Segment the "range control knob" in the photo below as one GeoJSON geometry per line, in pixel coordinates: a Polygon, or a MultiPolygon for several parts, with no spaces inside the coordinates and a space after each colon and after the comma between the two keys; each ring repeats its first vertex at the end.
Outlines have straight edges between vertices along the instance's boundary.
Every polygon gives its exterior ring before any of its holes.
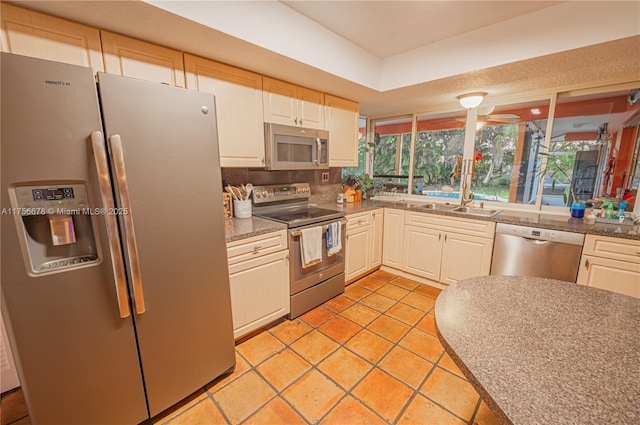
{"type": "Polygon", "coordinates": [[[270,194],[266,191],[262,191],[261,193],[264,198],[267,198],[269,195],[270,194]]]}
{"type": "Polygon", "coordinates": [[[257,191],[255,193],[256,198],[260,199],[262,197],[262,193],[257,191]]]}

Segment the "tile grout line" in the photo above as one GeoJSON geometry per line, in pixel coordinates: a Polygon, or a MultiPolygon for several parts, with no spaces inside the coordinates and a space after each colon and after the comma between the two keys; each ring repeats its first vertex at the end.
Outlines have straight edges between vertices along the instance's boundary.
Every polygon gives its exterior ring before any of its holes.
{"type": "MultiPolygon", "coordinates": [[[[420,384],[415,389],[409,384],[398,378],[379,366],[381,362],[385,359],[394,348],[399,347],[406,350],[411,353],[426,361],[431,362],[420,355],[406,348],[399,345],[399,343],[412,329],[416,329],[417,324],[433,309],[433,307],[423,312],[419,319],[412,325],[387,315],[386,312],[396,305],[400,303],[402,299],[414,292],[418,285],[413,290],[391,283],[397,276],[387,281],[375,278],[384,283],[374,290],[357,285],[355,285],[369,291],[370,293],[356,300],[344,295],[347,298],[354,301],[354,305],[359,304],[374,310],[378,313],[378,317],[363,326],[340,314],[352,306],[348,307],[337,313],[334,312],[335,316],[339,316],[360,326],[362,330],[366,330],[392,344],[392,346],[374,363],[364,358],[359,354],[354,352],[344,345],[356,336],[355,334],[339,345],[365,361],[373,367],[350,387],[340,401],[349,395],[359,402],[366,408],[373,412],[387,423],[395,423],[400,418],[397,416],[392,420],[388,420],[383,417],[376,411],[372,409],[369,405],[351,392],[375,369],[377,369],[406,386],[412,391],[412,394],[405,403],[400,411],[400,414],[404,411],[419,392],[419,388],[423,385],[427,378],[423,379],[420,384]],[[409,326],[409,329],[396,341],[392,341],[385,336],[367,328],[370,325],[381,316],[384,316],[409,326]],[[359,302],[375,293],[379,295],[395,302],[382,312],[367,305],[359,302]],[[396,287],[407,290],[407,293],[397,300],[391,298],[376,292],[381,288],[388,284],[392,284],[396,287]]],[[[327,335],[318,328],[332,319],[328,319],[313,327],[324,335],[327,335]]],[[[432,363],[431,371],[426,376],[430,376],[442,354],[441,354],[437,361],[432,363]]],[[[324,416],[326,418],[340,402],[328,411],[324,416]]],[[[332,378],[320,371],[328,379],[334,382],[332,378]]],[[[413,308],[418,309],[417,307],[405,303],[401,303],[413,308]]],[[[353,284],[357,283],[359,281],[354,281],[353,284]]],[[[329,357],[328,354],[325,359],[329,357]]],[[[336,349],[332,353],[338,350],[336,349]]]]}
{"type": "MultiPolygon", "coordinates": [[[[251,368],[227,383],[212,393],[205,390],[222,414],[227,423],[232,424],[224,411],[213,398],[214,393],[223,389],[252,370],[276,393],[259,406],[239,423],[244,423],[276,398],[280,398],[297,414],[308,424],[314,423],[305,417],[282,393],[292,387],[313,369],[344,392],[335,404],[319,418],[318,422],[325,420],[343,400],[350,396],[356,400],[365,408],[387,423],[395,423],[400,419],[411,403],[419,394],[455,417],[469,424],[469,422],[420,392],[420,389],[434,372],[438,368],[459,378],[459,376],[440,365],[440,361],[444,358],[446,351],[442,351],[436,360],[432,362],[421,355],[399,344],[413,329],[432,335],[416,326],[436,307],[421,311],[423,312],[413,325],[388,315],[388,310],[401,303],[406,306],[419,310],[420,308],[401,301],[412,293],[426,298],[433,299],[429,296],[415,291],[420,285],[410,290],[405,287],[392,283],[398,276],[393,277],[390,281],[371,277],[383,283],[374,290],[359,285],[355,285],[369,292],[356,300],[342,293],[341,295],[354,303],[338,311],[326,307],[322,304],[317,306],[332,314],[331,316],[315,325],[303,319],[299,320],[311,327],[309,331],[288,343],[281,339],[268,328],[264,330],[284,346],[273,355],[289,350],[299,356],[301,355],[290,346],[315,330],[339,345],[314,364],[303,356],[302,357],[311,367],[279,391],[257,368],[268,360],[271,356],[254,365],[250,362],[239,351],[238,354],[251,368]],[[388,420],[351,392],[376,368],[406,386],[412,391],[412,395],[408,398],[395,418],[388,420]],[[341,348],[363,360],[372,367],[362,377],[347,389],[317,367],[341,348]],[[379,366],[397,346],[432,364],[431,369],[415,388],[379,366]],[[354,338],[361,330],[366,330],[392,344],[390,348],[374,363],[348,348],[346,344],[354,338]],[[319,328],[336,317],[340,317],[358,326],[359,330],[343,342],[339,342],[319,328]],[[379,334],[367,327],[383,316],[408,326],[407,331],[396,341],[391,340],[385,336],[379,334]],[[373,310],[377,313],[376,318],[363,325],[343,316],[343,312],[357,304],[373,310]],[[392,305],[382,312],[360,301],[375,293],[392,301],[392,305]],[[377,292],[383,287],[389,284],[408,292],[397,300],[377,292]]],[[[471,422],[479,407],[480,399],[474,410],[471,422]]]]}
{"type": "MultiPolygon", "coordinates": [[[[427,395],[421,393],[420,389],[437,368],[441,369],[445,372],[451,374],[456,377],[468,382],[467,378],[462,378],[456,374],[450,371],[445,367],[440,365],[440,362],[444,357],[447,351],[443,349],[442,353],[438,356],[437,360],[433,362],[433,366],[422,381],[420,383],[415,390],[408,384],[378,366],[379,363],[386,358],[391,351],[396,347],[399,347],[404,349],[419,357],[425,359],[420,354],[416,353],[409,349],[400,345],[399,344],[410,331],[414,329],[430,334],[417,327],[418,323],[426,317],[431,311],[435,309],[435,303],[434,306],[424,312],[422,316],[412,325],[410,325],[410,329],[396,342],[391,341],[382,335],[380,335],[373,331],[368,329],[370,331],[390,342],[394,344],[376,364],[374,364],[374,368],[378,367],[382,371],[388,374],[393,378],[406,385],[414,391],[414,392],[407,402],[403,407],[398,415],[394,420],[393,423],[397,422],[401,417],[402,413],[407,409],[413,399],[419,394],[427,399],[447,412],[462,420],[463,422],[470,423],[470,422],[466,420],[431,398],[427,395]]],[[[415,292],[420,286],[419,284],[398,300],[394,300],[394,304],[383,312],[376,311],[380,313],[380,316],[385,315],[393,319],[398,320],[385,314],[394,306],[401,303],[410,307],[418,309],[418,307],[413,306],[401,301],[413,292],[421,296],[432,299],[431,297],[415,292]]],[[[393,281],[399,276],[397,276],[389,281],[386,281],[385,284],[392,284],[395,286],[406,290],[407,288],[402,286],[393,284],[393,281]]],[[[369,296],[370,294],[367,295],[355,301],[355,303],[360,303],[361,300],[369,296]]],[[[376,318],[362,328],[365,329],[376,320],[376,318]]],[[[374,290],[370,293],[374,293],[384,286],[384,284],[374,290]]],[[[471,421],[473,417],[477,409],[477,406],[472,414],[471,421]]],[[[366,377],[372,371],[370,371],[364,376],[366,377]]],[[[355,281],[351,284],[357,284],[358,281],[355,281]]],[[[399,320],[401,322],[407,324],[406,322],[399,320]]],[[[381,293],[377,295],[384,296],[381,293]]],[[[365,403],[358,399],[361,403],[365,403]]],[[[363,378],[358,383],[365,379],[363,378]]],[[[359,285],[358,286],[367,289],[359,285]]],[[[355,388],[358,385],[354,385],[355,388]]]]}

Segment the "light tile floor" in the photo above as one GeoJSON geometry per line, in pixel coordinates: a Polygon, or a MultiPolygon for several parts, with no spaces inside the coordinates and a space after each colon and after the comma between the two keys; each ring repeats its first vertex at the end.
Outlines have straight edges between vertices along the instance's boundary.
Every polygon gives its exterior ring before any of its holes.
{"type": "MultiPolygon", "coordinates": [[[[215,381],[153,420],[154,424],[354,424],[457,424],[490,425],[499,423],[443,349],[435,333],[433,309],[439,289],[382,271],[377,271],[346,287],[344,294],[333,299],[292,321],[285,320],[236,346],[237,365],[234,372],[215,381]]],[[[2,396],[1,424],[30,424],[20,390],[2,396]]]]}

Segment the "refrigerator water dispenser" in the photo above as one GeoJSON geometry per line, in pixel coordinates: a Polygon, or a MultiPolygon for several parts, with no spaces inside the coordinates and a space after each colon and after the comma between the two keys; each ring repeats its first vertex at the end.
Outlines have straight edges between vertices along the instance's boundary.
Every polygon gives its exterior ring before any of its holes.
{"type": "Polygon", "coordinates": [[[53,185],[49,184],[34,186],[21,186],[13,188],[12,199],[18,227],[28,271],[33,274],[56,271],[84,265],[98,260],[98,256],[91,218],[94,211],[90,208],[86,186],[82,184],[73,184],[53,185]]]}

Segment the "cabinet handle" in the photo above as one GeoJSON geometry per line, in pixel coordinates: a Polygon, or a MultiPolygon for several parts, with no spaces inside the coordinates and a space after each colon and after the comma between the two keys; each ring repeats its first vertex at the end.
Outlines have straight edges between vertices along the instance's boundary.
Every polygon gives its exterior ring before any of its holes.
{"type": "Polygon", "coordinates": [[[586,259],[585,262],[585,268],[588,270],[590,266],[590,264],[589,259],[586,259]]]}
{"type": "Polygon", "coordinates": [[[447,240],[447,236],[446,233],[444,237],[446,243],[447,240]]]}
{"type": "Polygon", "coordinates": [[[263,248],[262,247],[261,245],[257,245],[253,247],[253,253],[255,253],[259,251],[259,250],[263,248]]]}
{"type": "Polygon", "coordinates": [[[302,117],[300,120],[300,124],[302,127],[303,124],[302,117]]]}
{"type": "Polygon", "coordinates": [[[441,240],[442,236],[442,235],[440,232],[438,237],[439,241],[441,240]]]}
{"type": "Polygon", "coordinates": [[[294,122],[297,126],[298,122],[297,116],[294,121],[294,122]]]}

